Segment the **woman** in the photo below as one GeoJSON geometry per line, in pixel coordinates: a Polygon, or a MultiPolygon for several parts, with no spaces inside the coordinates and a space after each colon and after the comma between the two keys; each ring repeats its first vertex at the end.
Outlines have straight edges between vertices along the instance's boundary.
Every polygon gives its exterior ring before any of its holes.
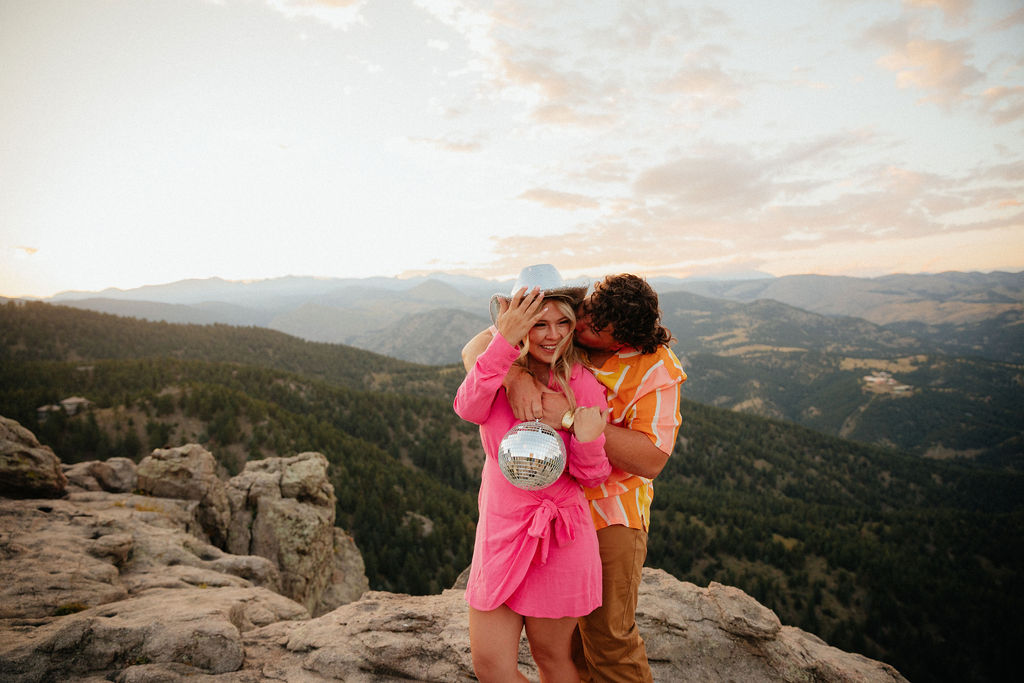
{"type": "Polygon", "coordinates": [[[480,681],[527,681],[518,670],[518,646],[523,626],[543,682],[579,681],[570,653],[570,639],[578,617],[589,613],[601,603],[601,569],[596,534],[580,484],[597,486],[612,470],[604,452],[605,395],[602,387],[579,361],[572,339],[577,301],[523,287],[501,305],[495,325],[497,333],[471,369],[455,396],[454,410],[464,419],[479,424],[486,457],[479,496],[479,514],[472,566],[465,595],[470,607],[470,639],[474,669],[480,681]],[[567,449],[567,467],[559,479],[547,488],[535,491],[520,490],[505,479],[496,460],[500,440],[517,423],[501,384],[508,370],[518,362],[551,389],[565,394],[573,414],[570,430],[560,432],[567,449]]]}

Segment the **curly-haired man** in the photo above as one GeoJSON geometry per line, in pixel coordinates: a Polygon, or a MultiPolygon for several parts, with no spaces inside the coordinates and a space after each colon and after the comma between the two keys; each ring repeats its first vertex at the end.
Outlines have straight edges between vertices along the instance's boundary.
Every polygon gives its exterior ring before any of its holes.
{"type": "MultiPolygon", "coordinates": [[[[601,486],[585,489],[598,535],[603,569],[603,605],[579,622],[579,636],[574,643],[574,656],[582,681],[653,681],[645,648],[634,619],[642,568],[646,555],[654,477],[660,473],[673,449],[681,419],[679,409],[680,386],[687,378],[676,355],[667,347],[672,334],[660,324],[659,298],[647,282],[633,274],[612,275],[599,282],[580,307],[575,342],[587,350],[592,371],[607,390],[609,409],[605,448],[614,470],[601,486]]],[[[506,378],[507,391],[517,417],[524,420],[538,418],[555,427],[571,429],[572,420],[558,394],[543,390],[529,376],[511,377],[506,378]]],[[[486,332],[471,341],[463,351],[463,362],[471,368],[486,332]]]]}

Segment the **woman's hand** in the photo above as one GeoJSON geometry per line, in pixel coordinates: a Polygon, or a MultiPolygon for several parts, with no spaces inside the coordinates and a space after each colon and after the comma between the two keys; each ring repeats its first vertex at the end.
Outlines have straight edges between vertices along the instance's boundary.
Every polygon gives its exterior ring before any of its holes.
{"type": "Polygon", "coordinates": [[[597,439],[603,432],[606,422],[608,411],[595,407],[580,407],[576,409],[573,422],[573,431],[578,442],[588,442],[597,439]]]}
{"type": "Polygon", "coordinates": [[[502,337],[511,344],[517,345],[525,338],[541,316],[543,298],[539,286],[528,292],[525,287],[515,293],[510,300],[499,299],[499,310],[495,325],[502,337]]]}

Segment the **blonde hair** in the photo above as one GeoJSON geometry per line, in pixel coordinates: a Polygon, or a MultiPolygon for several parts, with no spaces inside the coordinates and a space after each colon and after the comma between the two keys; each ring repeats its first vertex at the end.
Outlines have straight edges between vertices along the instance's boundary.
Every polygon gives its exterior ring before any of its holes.
{"type": "MultiPolygon", "coordinates": [[[[552,298],[547,300],[556,306],[560,312],[570,320],[570,327],[572,331],[561,340],[556,347],[549,368],[551,375],[569,402],[570,411],[574,411],[577,406],[574,394],[569,383],[574,366],[583,360],[580,352],[573,342],[576,322],[575,308],[562,298],[552,298]]],[[[528,334],[522,341],[522,350],[516,363],[529,369],[526,358],[530,346],[528,334]]]]}

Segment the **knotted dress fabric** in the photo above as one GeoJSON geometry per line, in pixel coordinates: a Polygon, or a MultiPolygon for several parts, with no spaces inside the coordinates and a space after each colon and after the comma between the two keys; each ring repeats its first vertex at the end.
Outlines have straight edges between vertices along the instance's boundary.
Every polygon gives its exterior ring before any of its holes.
{"type": "MultiPolygon", "coordinates": [[[[486,456],[479,495],[479,513],[472,564],[465,599],[474,609],[490,611],[504,604],[523,616],[555,618],[584,616],[601,604],[601,566],[596,533],[581,485],[596,486],[606,479],[612,468],[604,452],[604,435],[583,444],[566,431],[558,431],[567,447],[567,470],[550,486],[537,491],[524,491],[507,482],[496,459],[501,438],[517,423],[501,384],[508,370],[518,356],[518,350],[497,333],[458,389],[454,404],[455,410],[462,418],[480,425],[481,439],[486,456]]],[[[574,366],[570,381],[578,405],[606,407],[604,389],[584,367],[574,366]]]]}

